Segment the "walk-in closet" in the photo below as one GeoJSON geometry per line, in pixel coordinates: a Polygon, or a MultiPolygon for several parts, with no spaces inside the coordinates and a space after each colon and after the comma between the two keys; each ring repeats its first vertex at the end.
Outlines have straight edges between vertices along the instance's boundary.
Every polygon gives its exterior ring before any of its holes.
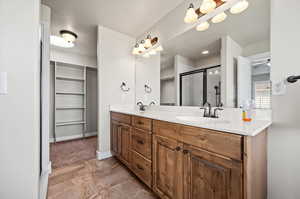
{"type": "Polygon", "coordinates": [[[97,113],[98,109],[97,104],[98,99],[97,88],[97,69],[85,66],[84,66],[52,61],[51,64],[51,101],[52,110],[50,118],[52,123],[50,133],[50,157],[53,167],[56,168],[65,165],[71,164],[84,159],[89,159],[96,157],[97,141],[97,113]]]}

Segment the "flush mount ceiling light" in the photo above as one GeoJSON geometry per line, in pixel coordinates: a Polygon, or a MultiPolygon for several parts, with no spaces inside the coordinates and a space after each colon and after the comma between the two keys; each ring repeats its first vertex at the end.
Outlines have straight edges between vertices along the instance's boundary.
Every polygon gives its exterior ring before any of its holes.
{"type": "Polygon", "coordinates": [[[248,8],[249,4],[250,3],[246,0],[242,0],[240,1],[233,6],[230,10],[231,13],[234,14],[238,14],[244,11],[248,8]]]}
{"type": "Polygon", "coordinates": [[[60,47],[65,48],[70,48],[74,47],[74,43],[67,42],[64,38],[57,36],[52,35],[51,37],[50,35],[50,43],[51,45],[60,47]]]}
{"type": "Polygon", "coordinates": [[[143,40],[140,42],[135,44],[135,45],[132,50],[132,54],[134,55],[141,56],[145,58],[149,58],[151,55],[155,55],[159,52],[163,51],[163,48],[158,41],[158,38],[156,37],[152,38],[151,35],[148,35],[145,40],[143,40]]]}
{"type": "Polygon", "coordinates": [[[201,52],[203,53],[201,54],[205,55],[209,54],[209,51],[207,50],[205,50],[201,52]]]}
{"type": "Polygon", "coordinates": [[[66,30],[61,30],[60,33],[61,37],[65,39],[66,41],[70,43],[74,43],[78,37],[77,34],[74,33],[74,32],[66,30]]]}
{"type": "Polygon", "coordinates": [[[195,9],[193,4],[190,4],[190,5],[186,13],[184,20],[184,22],[188,24],[197,23],[196,30],[199,31],[203,31],[207,30],[210,26],[209,22],[207,21],[211,19],[212,23],[219,23],[223,21],[227,18],[227,14],[224,12],[230,9],[231,14],[236,14],[240,13],[244,11],[248,8],[249,4],[250,3],[246,0],[202,0],[202,2],[199,9],[195,9]]]}
{"type": "Polygon", "coordinates": [[[224,21],[227,17],[226,13],[224,12],[221,13],[213,17],[211,21],[214,23],[219,23],[224,21]]]}

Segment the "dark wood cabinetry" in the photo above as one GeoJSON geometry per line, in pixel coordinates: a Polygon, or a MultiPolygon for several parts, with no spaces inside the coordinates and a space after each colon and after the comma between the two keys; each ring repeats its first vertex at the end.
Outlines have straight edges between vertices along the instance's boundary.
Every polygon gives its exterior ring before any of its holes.
{"type": "Polygon", "coordinates": [[[266,172],[267,164],[266,149],[267,143],[266,129],[257,136],[253,137],[244,136],[172,123],[112,112],[111,115],[111,149],[115,156],[129,168],[162,199],[254,199],[266,199],[266,193],[267,177],[266,172]]]}

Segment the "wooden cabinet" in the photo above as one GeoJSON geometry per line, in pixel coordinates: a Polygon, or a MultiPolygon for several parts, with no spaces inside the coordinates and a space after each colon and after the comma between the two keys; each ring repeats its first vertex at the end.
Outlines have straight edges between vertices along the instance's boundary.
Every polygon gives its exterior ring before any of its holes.
{"type": "Polygon", "coordinates": [[[182,198],[182,171],[183,173],[182,166],[182,154],[181,150],[182,148],[182,144],[175,140],[169,138],[158,136],[153,136],[153,189],[161,198],[172,199],[177,199],[182,198]]]}
{"type": "Polygon", "coordinates": [[[191,146],[185,145],[183,149],[183,153],[184,157],[183,159],[184,199],[197,199],[201,198],[210,199],[242,199],[242,164],[238,162],[225,157],[214,154],[191,146]]]}
{"type": "Polygon", "coordinates": [[[237,135],[229,133],[161,121],[118,113],[111,113],[111,149],[118,159],[120,160],[129,168],[162,199],[266,199],[267,189],[267,131],[265,130],[258,135],[253,137],[237,135]]]}

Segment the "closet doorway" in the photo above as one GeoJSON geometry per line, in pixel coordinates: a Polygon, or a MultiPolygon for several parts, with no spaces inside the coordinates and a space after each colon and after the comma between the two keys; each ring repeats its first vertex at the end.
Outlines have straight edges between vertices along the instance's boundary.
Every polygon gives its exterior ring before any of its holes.
{"type": "Polygon", "coordinates": [[[73,64],[58,62],[50,62],[51,74],[51,95],[50,103],[52,109],[50,119],[51,117],[50,142],[50,159],[53,169],[59,168],[81,162],[87,160],[96,158],[97,142],[98,141],[97,136],[98,129],[97,125],[98,117],[98,90],[97,86],[98,82],[97,78],[97,69],[73,64]]]}

